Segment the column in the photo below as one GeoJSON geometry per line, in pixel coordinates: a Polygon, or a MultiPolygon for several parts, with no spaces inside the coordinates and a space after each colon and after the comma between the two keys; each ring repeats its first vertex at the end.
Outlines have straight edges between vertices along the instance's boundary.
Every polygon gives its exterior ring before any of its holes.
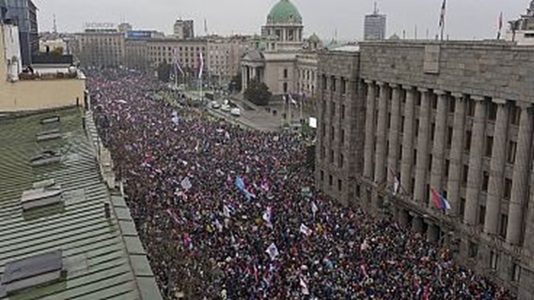
{"type": "Polygon", "coordinates": [[[412,229],[412,230],[416,232],[421,233],[423,232],[423,219],[420,217],[416,215],[412,217],[412,225],[411,223],[412,229]]]}
{"type": "Polygon", "coordinates": [[[393,187],[395,178],[399,172],[398,166],[399,154],[400,131],[401,111],[400,113],[401,105],[401,88],[397,85],[389,85],[392,90],[391,113],[391,123],[389,131],[389,139],[388,162],[388,169],[386,177],[389,178],[388,182],[388,186],[393,187]]]}
{"type": "Polygon", "coordinates": [[[376,87],[373,81],[366,80],[365,82],[368,88],[367,92],[366,115],[365,135],[364,158],[364,176],[369,179],[373,179],[373,155],[374,151],[375,129],[375,107],[376,87]]]}
{"type": "Polygon", "coordinates": [[[484,232],[488,234],[496,235],[498,232],[499,216],[501,200],[503,195],[503,191],[504,175],[506,163],[506,152],[508,141],[507,137],[509,118],[509,108],[506,104],[506,100],[500,99],[493,99],[493,103],[497,103],[498,106],[493,138],[493,142],[492,155],[490,165],[490,174],[486,207],[486,212],[484,228],[484,232]]]}
{"type": "Polygon", "coordinates": [[[379,184],[385,183],[386,179],[386,168],[387,146],[387,134],[388,110],[387,112],[388,107],[387,104],[389,96],[389,87],[384,83],[380,82],[376,84],[380,87],[380,94],[378,103],[377,134],[376,142],[375,161],[374,181],[379,184]]]}
{"type": "Polygon", "coordinates": [[[439,231],[440,231],[439,227],[435,224],[431,222],[428,222],[427,233],[427,240],[432,243],[437,243],[439,240],[439,231]]]}
{"type": "Polygon", "coordinates": [[[524,220],[524,215],[526,200],[528,193],[529,172],[531,165],[532,132],[533,126],[531,112],[531,108],[524,105],[521,109],[520,125],[517,140],[517,148],[515,162],[514,164],[512,189],[509,207],[508,221],[506,241],[510,244],[519,245],[521,241],[522,231],[524,220]]]}
{"type": "Polygon", "coordinates": [[[462,180],[463,162],[463,146],[465,133],[466,113],[466,109],[467,103],[462,94],[455,94],[451,95],[455,98],[455,108],[452,140],[449,157],[450,157],[449,177],[447,187],[447,197],[451,205],[451,209],[450,214],[455,215],[459,212],[460,192],[460,181],[462,180]]]}
{"type": "Polygon", "coordinates": [[[242,78],[242,92],[244,92],[246,90],[248,82],[246,80],[246,66],[242,66],[242,72],[241,70],[242,78]]]}
{"type": "Polygon", "coordinates": [[[418,203],[427,203],[426,194],[426,189],[429,153],[430,127],[430,110],[431,104],[430,95],[428,89],[423,89],[418,89],[421,93],[421,104],[419,118],[419,123],[417,147],[417,153],[414,194],[414,200],[418,203]]]}
{"type": "Polygon", "coordinates": [[[401,208],[400,207],[398,214],[398,219],[399,225],[403,227],[407,227],[409,224],[408,225],[409,220],[409,216],[407,211],[405,209],[401,208]]]}
{"type": "Polygon", "coordinates": [[[484,97],[472,96],[471,98],[475,103],[475,113],[473,121],[473,127],[471,141],[471,146],[469,154],[469,169],[467,181],[466,198],[466,202],[464,218],[464,223],[471,225],[477,225],[477,213],[479,205],[479,198],[482,180],[482,166],[484,154],[484,147],[486,136],[485,130],[486,126],[487,110],[487,105],[484,97]]]}
{"type": "Polygon", "coordinates": [[[406,192],[410,192],[412,188],[412,176],[414,157],[413,158],[414,144],[414,136],[415,114],[415,90],[411,87],[402,86],[407,90],[404,114],[403,136],[402,145],[401,179],[401,188],[406,192]]]}
{"type": "MultiPolygon", "coordinates": [[[[447,132],[448,101],[448,95],[443,91],[434,91],[438,96],[435,129],[434,135],[433,150],[432,149],[433,156],[431,173],[430,186],[435,189],[438,193],[442,193],[442,183],[444,172],[444,160],[446,144],[447,132]]],[[[428,198],[427,201],[432,201],[428,198]]],[[[428,203],[431,207],[431,203],[428,203]]]]}

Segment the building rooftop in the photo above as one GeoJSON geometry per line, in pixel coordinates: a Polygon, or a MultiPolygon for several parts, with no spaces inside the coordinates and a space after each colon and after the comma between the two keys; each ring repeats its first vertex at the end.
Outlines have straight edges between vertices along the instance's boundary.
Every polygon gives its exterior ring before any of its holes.
{"type": "Polygon", "coordinates": [[[97,136],[93,126],[83,126],[83,112],[77,107],[18,117],[3,117],[0,121],[0,235],[0,299],[161,299],[160,295],[142,245],[123,199],[118,192],[110,192],[101,177],[93,145],[88,137],[97,136]],[[32,206],[24,207],[24,201],[34,201],[32,206]],[[54,138],[37,138],[53,134],[54,138]],[[88,128],[87,135],[83,128],[88,128]]]}
{"type": "Polygon", "coordinates": [[[295,6],[295,5],[288,0],[281,0],[273,6],[267,18],[267,24],[302,24],[302,18],[299,11],[295,6]]]}

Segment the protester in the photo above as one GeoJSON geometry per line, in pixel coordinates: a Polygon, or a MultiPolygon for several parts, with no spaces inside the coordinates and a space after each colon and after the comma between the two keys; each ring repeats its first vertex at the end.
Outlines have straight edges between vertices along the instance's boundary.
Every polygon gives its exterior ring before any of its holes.
{"type": "Polygon", "coordinates": [[[92,104],[100,134],[111,151],[117,176],[126,183],[127,201],[160,288],[166,299],[178,299],[180,292],[188,299],[512,299],[511,294],[469,270],[452,262],[447,252],[425,241],[423,237],[408,231],[389,219],[375,220],[359,208],[344,208],[314,189],[314,173],[305,167],[306,149],[297,136],[289,133],[251,131],[211,118],[191,108],[172,105],[162,100],[166,87],[144,74],[127,70],[102,70],[89,72],[88,85],[92,94],[92,104]],[[311,189],[311,196],[300,192],[307,187],[311,189]]]}

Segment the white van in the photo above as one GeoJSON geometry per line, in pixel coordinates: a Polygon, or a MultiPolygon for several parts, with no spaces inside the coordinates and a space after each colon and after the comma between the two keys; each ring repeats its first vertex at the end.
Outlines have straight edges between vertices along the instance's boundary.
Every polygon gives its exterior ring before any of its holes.
{"type": "Polygon", "coordinates": [[[241,110],[238,108],[233,108],[230,110],[230,114],[235,117],[237,117],[241,116],[241,110]]]}

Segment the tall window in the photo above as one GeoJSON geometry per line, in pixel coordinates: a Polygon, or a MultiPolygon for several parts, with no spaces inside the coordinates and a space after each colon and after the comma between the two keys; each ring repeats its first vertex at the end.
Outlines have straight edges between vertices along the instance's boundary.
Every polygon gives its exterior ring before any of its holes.
{"type": "Polygon", "coordinates": [[[507,214],[501,213],[499,223],[499,235],[503,238],[505,238],[507,234],[507,230],[508,218],[507,214]]]}
{"type": "Polygon", "coordinates": [[[283,71],[283,78],[286,79],[288,78],[288,71],[289,70],[285,69],[283,71]]]}

